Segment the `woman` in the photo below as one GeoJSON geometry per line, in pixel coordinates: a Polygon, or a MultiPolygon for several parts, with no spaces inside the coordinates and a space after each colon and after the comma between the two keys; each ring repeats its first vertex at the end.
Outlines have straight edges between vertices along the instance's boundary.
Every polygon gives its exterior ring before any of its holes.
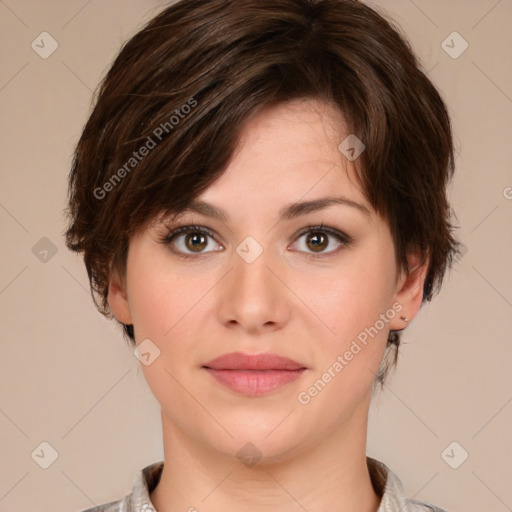
{"type": "Polygon", "coordinates": [[[83,254],[98,310],[122,324],[149,386],[161,406],[164,459],[140,470],[130,495],[88,511],[275,511],[441,511],[435,505],[406,499],[401,482],[385,464],[366,456],[367,417],[371,396],[396,364],[400,333],[440,288],[443,277],[457,252],[445,189],[455,167],[450,122],[444,102],[420,68],[405,39],[378,13],[356,0],[185,0],[169,6],[126,43],[102,83],[96,103],[77,146],[70,178],[68,248],[83,254]]]}

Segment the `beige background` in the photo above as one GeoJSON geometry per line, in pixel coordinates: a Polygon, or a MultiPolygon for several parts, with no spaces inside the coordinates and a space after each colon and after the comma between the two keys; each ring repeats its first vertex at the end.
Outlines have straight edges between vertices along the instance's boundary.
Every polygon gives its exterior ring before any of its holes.
{"type": "MultiPolygon", "coordinates": [[[[1,153],[0,223],[1,227],[0,298],[2,349],[0,360],[0,431],[1,437],[0,512],[36,511],[71,512],[119,498],[130,491],[135,473],[144,466],[163,458],[159,409],[144,380],[138,362],[123,341],[119,330],[96,312],[90,298],[83,262],[66,250],[63,238],[66,183],[72,152],[89,111],[92,92],[123,42],[165,5],[155,0],[6,0],[0,2],[0,135],[1,153]],[[58,42],[58,50],[43,60],[30,45],[45,30],[58,42]],[[44,441],[59,453],[55,463],[43,470],[35,461],[44,441]],[[47,236],[58,252],[44,255],[47,236]]],[[[397,373],[386,390],[372,403],[367,454],[383,461],[401,477],[409,497],[430,501],[452,512],[506,511],[512,509],[511,464],[512,384],[511,380],[512,332],[512,166],[511,139],[512,117],[512,0],[388,0],[371,3],[385,10],[404,28],[429,75],[446,99],[452,115],[458,150],[457,175],[449,194],[461,228],[457,234],[468,250],[447,280],[443,292],[422,310],[405,334],[397,373]],[[455,30],[470,44],[467,50],[455,60],[440,45],[455,30]],[[460,462],[463,448],[470,456],[457,470],[446,464],[460,462]],[[441,454],[453,440],[460,443],[448,457],[441,454]]],[[[461,48],[461,39],[454,39],[452,52],[461,48]]]]}

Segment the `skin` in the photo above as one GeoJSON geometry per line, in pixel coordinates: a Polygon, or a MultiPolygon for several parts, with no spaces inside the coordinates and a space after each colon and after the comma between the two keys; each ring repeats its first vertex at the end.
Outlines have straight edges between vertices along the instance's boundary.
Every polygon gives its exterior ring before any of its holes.
{"type": "Polygon", "coordinates": [[[148,337],[162,352],[149,366],[141,365],[146,381],[161,406],[165,464],[161,480],[149,497],[159,512],[206,511],[316,511],[375,512],[381,502],[371,483],[366,462],[367,420],[373,382],[383,355],[389,330],[405,328],[401,314],[412,320],[420,308],[426,269],[415,252],[409,255],[409,275],[396,268],[393,243],[387,222],[373,211],[356,180],[354,168],[337,147],[348,134],[341,113],[318,100],[298,100],[263,110],[246,125],[237,151],[225,173],[198,198],[223,209],[230,218],[225,222],[196,213],[187,213],[174,224],[208,226],[215,234],[198,254],[182,234],[171,246],[193,256],[185,260],[160,241],[170,230],[164,221],[157,220],[130,240],[125,276],[111,275],[108,304],[119,321],[134,325],[137,344],[148,337]],[[236,351],[251,353],[270,352],[293,359],[308,367],[297,380],[261,397],[239,395],[218,383],[201,367],[216,356],[236,351]],[[296,399],[299,393],[308,389],[344,353],[361,331],[370,326],[397,301],[403,308],[306,406],[296,399]],[[278,221],[278,211],[287,204],[328,196],[343,196],[369,209],[367,214],[355,207],[337,204],[290,220],[278,221]],[[323,234],[320,254],[299,230],[322,223],[346,234],[354,241],[342,247],[333,235],[323,234]],[[263,247],[262,255],[249,264],[237,254],[236,247],[249,235],[263,247]],[[261,458],[252,468],[245,465],[235,455],[249,441],[257,447],[261,458]]]}

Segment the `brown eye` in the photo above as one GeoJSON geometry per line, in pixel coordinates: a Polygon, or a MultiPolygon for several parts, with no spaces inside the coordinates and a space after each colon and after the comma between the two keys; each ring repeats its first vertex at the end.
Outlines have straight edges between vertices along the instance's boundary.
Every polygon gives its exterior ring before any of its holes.
{"type": "Polygon", "coordinates": [[[328,237],[321,232],[311,232],[306,238],[306,243],[310,249],[311,249],[315,252],[323,251],[328,245],[328,237]]]}
{"type": "Polygon", "coordinates": [[[209,253],[221,250],[223,247],[215,242],[215,237],[212,231],[204,227],[198,226],[182,226],[173,230],[160,241],[171,248],[173,252],[184,258],[209,254],[209,253]]]}
{"type": "Polygon", "coordinates": [[[299,252],[305,253],[310,258],[318,257],[318,258],[331,256],[337,253],[343,248],[348,246],[352,243],[352,239],[347,235],[336,229],[321,225],[316,226],[311,226],[303,230],[299,233],[297,241],[294,244],[299,252]]]}
{"type": "Polygon", "coordinates": [[[199,252],[203,250],[208,244],[206,236],[200,233],[193,233],[185,235],[185,244],[187,248],[194,252],[199,252]]]}

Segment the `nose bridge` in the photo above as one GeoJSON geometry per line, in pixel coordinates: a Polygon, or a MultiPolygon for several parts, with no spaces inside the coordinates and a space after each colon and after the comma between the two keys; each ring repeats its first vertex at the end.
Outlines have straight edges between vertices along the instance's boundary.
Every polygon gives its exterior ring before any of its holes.
{"type": "Polygon", "coordinates": [[[268,301],[274,297],[273,283],[271,282],[272,274],[269,269],[272,265],[271,249],[260,246],[256,246],[254,242],[249,240],[241,243],[236,249],[236,253],[233,257],[234,266],[233,275],[235,294],[248,301],[252,300],[255,304],[262,301],[268,301]]]}
{"type": "Polygon", "coordinates": [[[223,322],[236,322],[247,329],[254,330],[268,324],[281,325],[287,316],[286,297],[283,285],[275,275],[276,259],[269,248],[265,248],[251,237],[247,237],[237,247],[232,259],[233,268],[228,277],[226,289],[222,292],[222,299],[221,314],[223,322]]]}

